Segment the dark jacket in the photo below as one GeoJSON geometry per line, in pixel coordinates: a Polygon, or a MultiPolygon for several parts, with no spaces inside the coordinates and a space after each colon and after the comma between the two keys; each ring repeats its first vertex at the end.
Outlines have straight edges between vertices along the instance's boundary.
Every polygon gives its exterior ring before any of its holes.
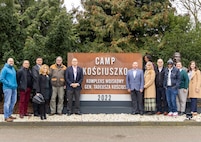
{"type": "Polygon", "coordinates": [[[156,75],[155,80],[156,87],[163,87],[164,80],[165,72],[165,68],[163,67],[160,73],[158,68],[158,66],[155,71],[156,75]]]}
{"type": "Polygon", "coordinates": [[[31,88],[32,88],[32,81],[33,81],[32,77],[32,73],[30,69],[25,69],[23,66],[17,73],[17,79],[18,87],[20,90],[24,90],[25,91],[28,87],[31,88]],[[28,82],[28,72],[30,76],[29,77],[30,77],[30,81],[28,82]],[[31,84],[28,86],[26,85],[31,84]]]}
{"type": "Polygon", "coordinates": [[[38,76],[38,83],[36,91],[38,93],[40,93],[44,96],[45,100],[49,100],[51,95],[51,83],[49,75],[48,77],[41,74],[38,76]]]}
{"type": "Polygon", "coordinates": [[[72,89],[81,90],[82,89],[81,86],[81,84],[83,80],[83,69],[81,67],[77,67],[77,71],[76,80],[74,80],[74,78],[73,67],[71,66],[67,68],[65,75],[66,84],[67,90],[74,90],[72,89]],[[79,86],[75,88],[74,88],[69,85],[73,83],[79,83],[80,85],[80,86],[79,86]]]}
{"type": "Polygon", "coordinates": [[[33,66],[32,70],[33,80],[33,89],[35,89],[36,91],[38,83],[39,69],[40,69],[38,65],[34,65],[36,66],[33,66]]]}
{"type": "MultiPolygon", "coordinates": [[[[180,73],[179,69],[178,69],[175,67],[174,66],[171,72],[171,87],[175,89],[179,89],[180,83],[180,73]]],[[[168,73],[169,71],[167,67],[165,70],[164,83],[164,87],[167,88],[168,86],[167,87],[168,73]]]]}

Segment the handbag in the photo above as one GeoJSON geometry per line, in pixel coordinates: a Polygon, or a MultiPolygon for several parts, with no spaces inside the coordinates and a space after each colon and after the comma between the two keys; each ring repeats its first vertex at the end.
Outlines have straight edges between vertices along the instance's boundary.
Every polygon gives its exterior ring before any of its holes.
{"type": "Polygon", "coordinates": [[[42,94],[40,93],[38,93],[33,97],[32,102],[33,102],[37,104],[41,104],[45,103],[45,100],[42,94]]]}

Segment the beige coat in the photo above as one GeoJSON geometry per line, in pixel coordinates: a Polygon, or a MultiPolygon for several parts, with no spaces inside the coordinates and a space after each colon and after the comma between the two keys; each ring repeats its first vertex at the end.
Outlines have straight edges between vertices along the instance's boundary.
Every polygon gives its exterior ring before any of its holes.
{"type": "Polygon", "coordinates": [[[155,82],[155,71],[153,70],[146,70],[144,76],[144,83],[145,81],[144,89],[145,87],[144,92],[144,98],[156,98],[155,82]]]}
{"type": "Polygon", "coordinates": [[[192,98],[201,98],[201,79],[200,70],[199,70],[192,72],[191,78],[189,84],[189,96],[187,97],[192,98]],[[196,92],[196,88],[200,89],[199,90],[199,92],[196,92]]]}

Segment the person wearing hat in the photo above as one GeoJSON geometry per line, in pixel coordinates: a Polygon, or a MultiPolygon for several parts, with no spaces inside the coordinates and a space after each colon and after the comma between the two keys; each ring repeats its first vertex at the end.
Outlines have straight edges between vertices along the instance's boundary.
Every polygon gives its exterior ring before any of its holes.
{"type": "Polygon", "coordinates": [[[179,69],[177,69],[174,65],[174,63],[172,59],[169,59],[167,62],[168,66],[165,71],[164,82],[164,86],[166,90],[166,95],[168,106],[169,111],[168,116],[177,116],[178,114],[177,110],[176,97],[178,93],[178,91],[180,84],[180,73],[179,69]]]}

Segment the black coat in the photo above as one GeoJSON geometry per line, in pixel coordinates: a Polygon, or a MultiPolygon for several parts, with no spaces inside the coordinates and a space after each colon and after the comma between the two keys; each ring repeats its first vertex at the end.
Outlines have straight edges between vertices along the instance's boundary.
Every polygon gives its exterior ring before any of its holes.
{"type": "Polygon", "coordinates": [[[38,65],[34,65],[36,66],[33,66],[32,70],[33,78],[33,89],[37,90],[35,89],[37,89],[38,79],[39,73],[39,69],[40,69],[38,65]]]}
{"type": "Polygon", "coordinates": [[[48,77],[44,75],[40,74],[38,77],[38,81],[37,90],[36,88],[37,93],[40,93],[44,96],[45,100],[49,100],[51,95],[51,83],[49,75],[48,77]]]}
{"type": "Polygon", "coordinates": [[[19,90],[26,90],[28,86],[27,85],[27,74],[29,71],[31,78],[30,86],[32,89],[32,81],[33,83],[32,79],[33,81],[32,74],[32,73],[30,69],[25,69],[23,66],[17,73],[17,82],[19,90]]]}
{"type": "Polygon", "coordinates": [[[158,68],[157,66],[155,73],[156,73],[155,80],[156,87],[163,87],[164,80],[165,72],[165,68],[163,67],[160,73],[158,68]]]}

